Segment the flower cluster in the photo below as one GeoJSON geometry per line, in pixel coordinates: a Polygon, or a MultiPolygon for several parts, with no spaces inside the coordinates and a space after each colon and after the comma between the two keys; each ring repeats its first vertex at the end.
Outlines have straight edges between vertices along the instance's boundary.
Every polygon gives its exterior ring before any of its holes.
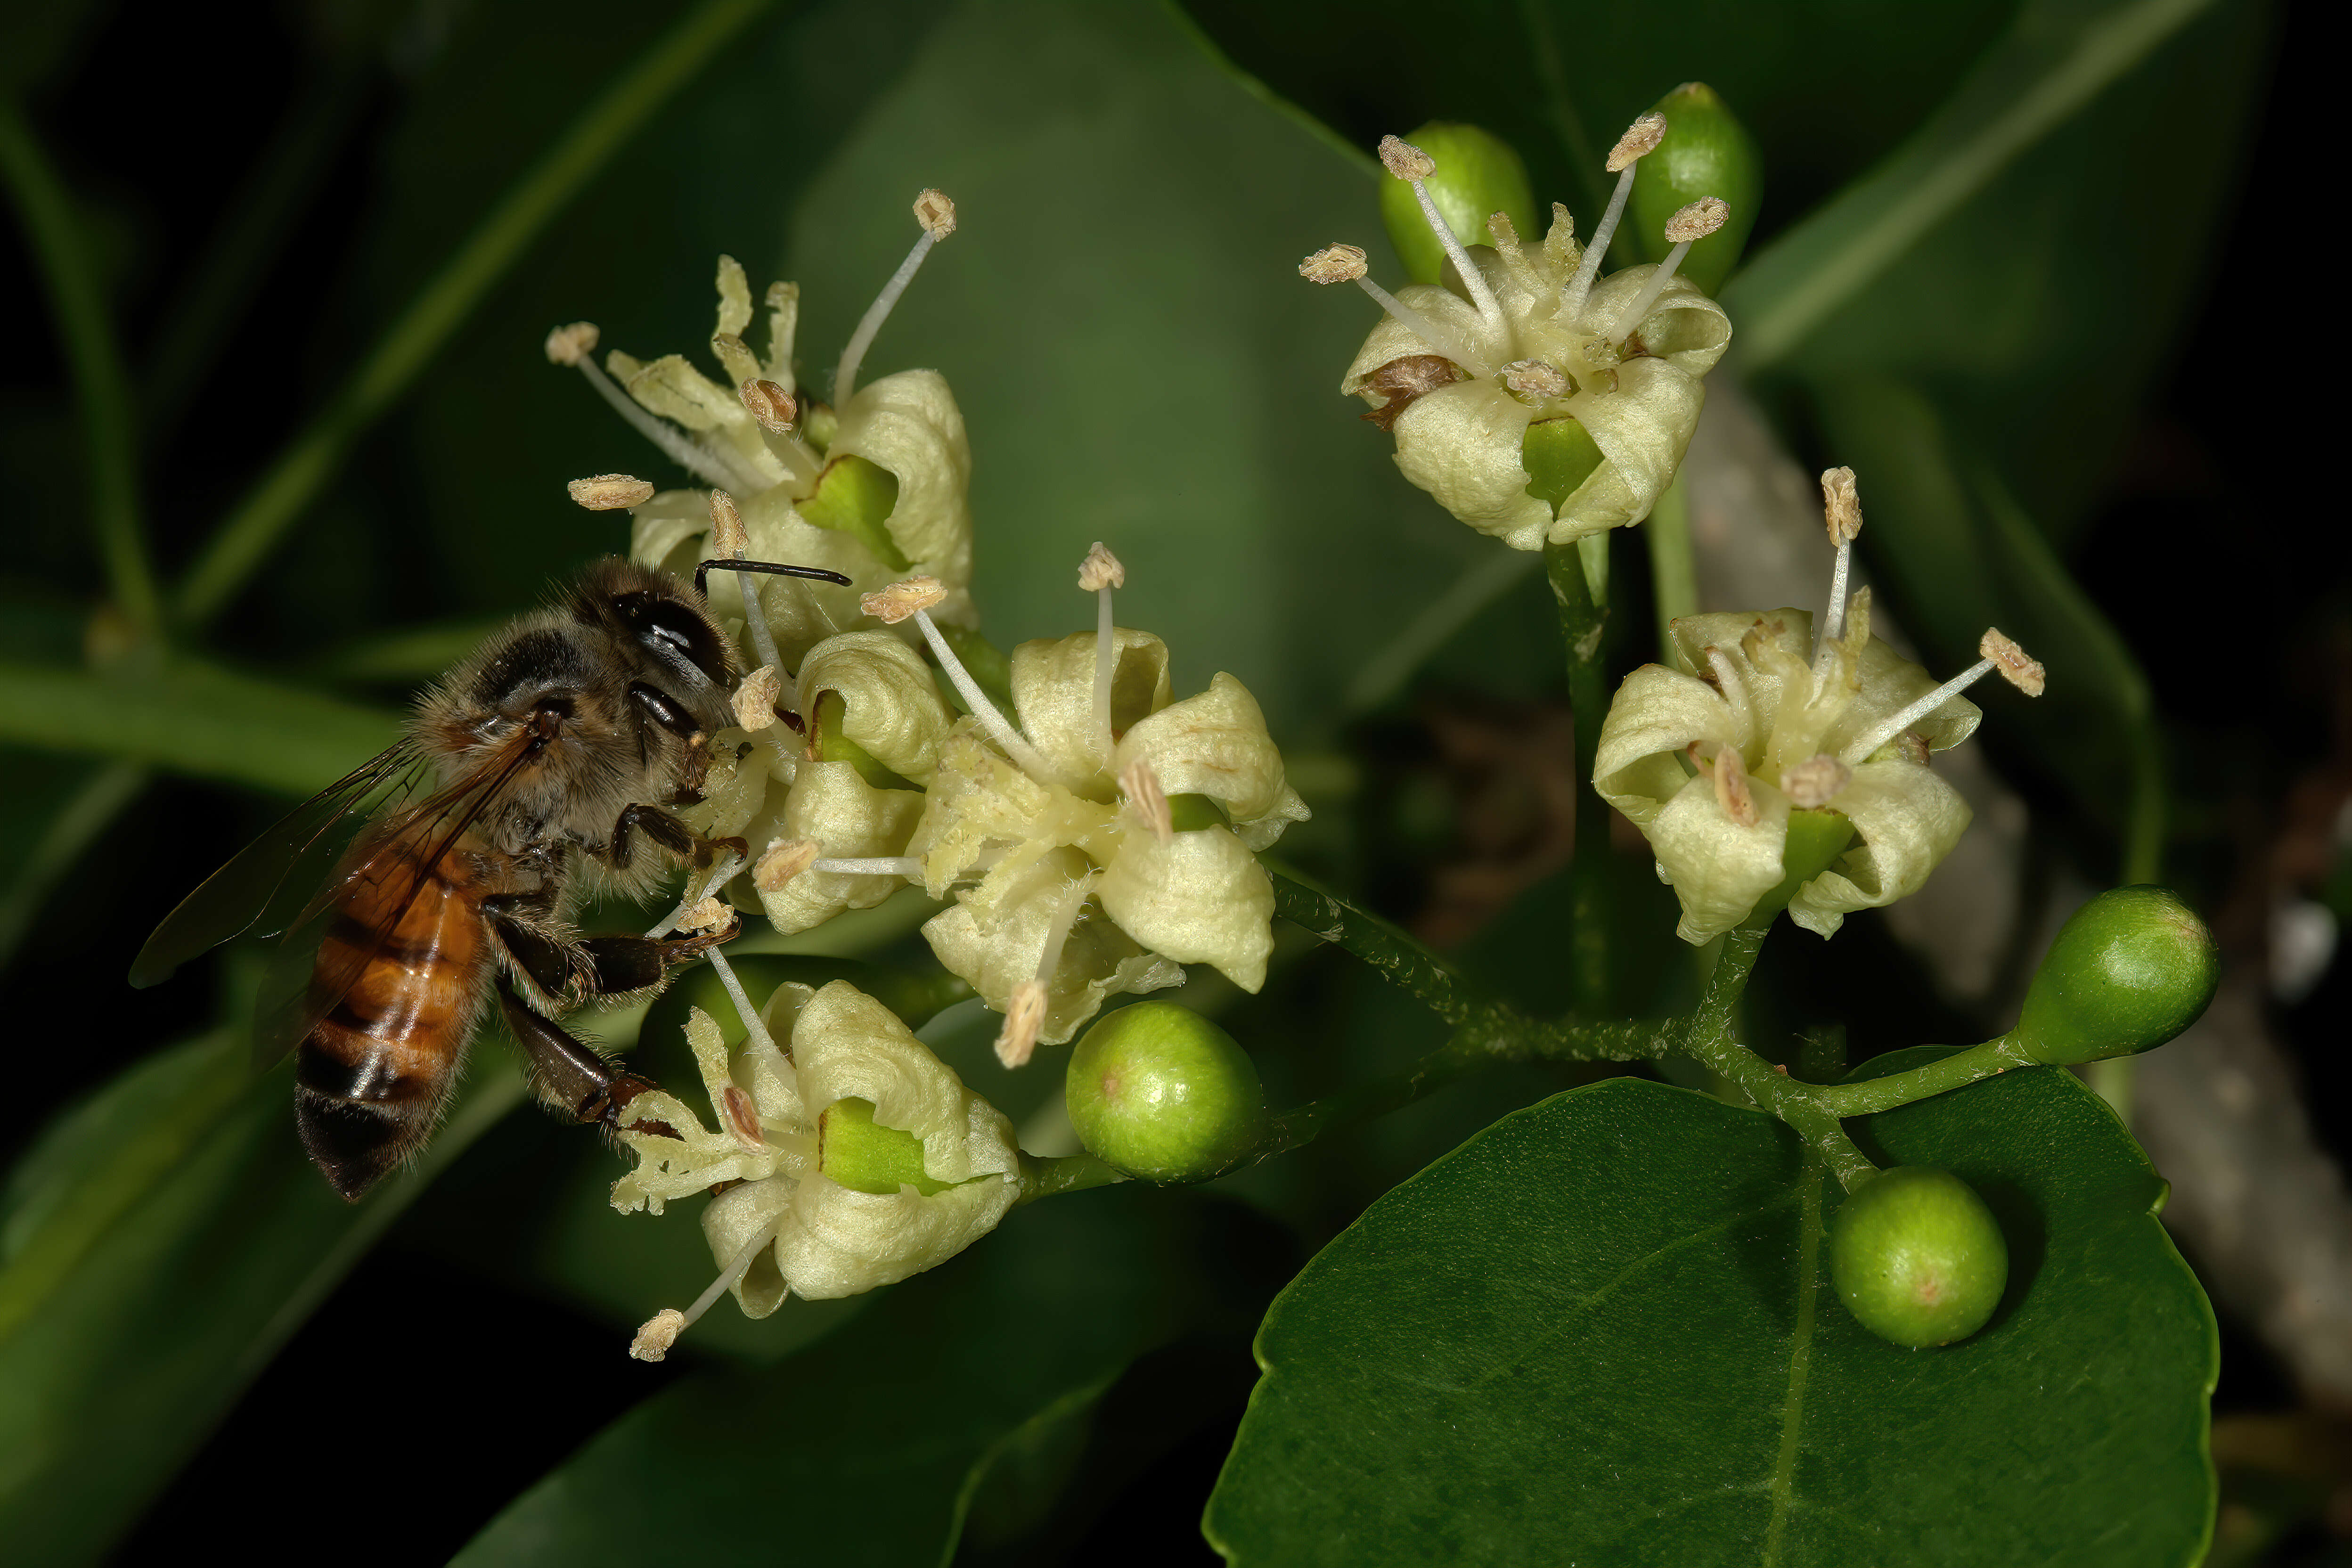
{"type": "Polygon", "coordinates": [[[1630,127],[1607,161],[1620,181],[1589,243],[1579,246],[1568,210],[1555,203],[1552,226],[1539,246],[1524,242],[1505,212],[1487,218],[1490,246],[1464,247],[1426,187],[1437,166],[1422,150],[1390,136],[1380,149],[1389,173],[1409,184],[1451,263],[1449,283],[1408,286],[1392,296],[1370,280],[1363,250],[1339,244],[1306,258],[1299,272],[1316,283],[1358,282],[1386,311],[1348,369],[1340,389],[1373,405],[1366,418],[1394,435],[1399,468],[1461,521],[1524,551],[1643,521],[1678,469],[1705,397],[1702,379],[1722,355],[1732,332],[1723,309],[1675,271],[1692,244],[1720,228],[1730,215],[1715,197],[1690,203],[1667,222],[1667,259],[1601,277],[1598,272],[1632,190],[1636,163],[1664,137],[1665,120],[1651,113],[1630,127]]]}
{"type": "Polygon", "coordinates": [[[1822,475],[1826,518],[1837,561],[1822,625],[1804,610],[1706,615],[1675,619],[1670,631],[1681,668],[1647,664],[1628,676],[1613,700],[1601,734],[1592,785],[1649,838],[1662,879],[1675,886],[1683,911],[1678,934],[1698,944],[1777,906],[1771,897],[1783,892],[1792,920],[1826,938],[1850,911],[1883,906],[1918,889],[1969,823],[1969,806],[1928,765],[1931,754],[1966,741],[1982,716],[1959,692],[1996,669],[2030,696],[2042,691],[2043,668],[1995,629],[1985,632],[1978,665],[1942,685],[1871,636],[1868,589],[1846,596],[1851,545],[1863,521],[1852,470],[1838,468],[1822,475]]]}

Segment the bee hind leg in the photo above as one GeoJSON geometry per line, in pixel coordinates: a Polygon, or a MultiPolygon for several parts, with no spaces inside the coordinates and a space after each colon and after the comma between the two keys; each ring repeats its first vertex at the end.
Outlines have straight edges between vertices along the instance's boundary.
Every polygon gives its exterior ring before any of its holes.
{"type": "MultiPolygon", "coordinates": [[[[642,1076],[617,1068],[588,1046],[530,1006],[507,981],[501,979],[497,987],[500,1006],[508,1025],[530,1059],[534,1090],[550,1108],[584,1123],[599,1123],[613,1132],[620,1130],[622,1114],[633,1099],[658,1086],[642,1076]]],[[[640,1121],[632,1124],[632,1131],[676,1137],[676,1131],[659,1121],[640,1121]]]]}

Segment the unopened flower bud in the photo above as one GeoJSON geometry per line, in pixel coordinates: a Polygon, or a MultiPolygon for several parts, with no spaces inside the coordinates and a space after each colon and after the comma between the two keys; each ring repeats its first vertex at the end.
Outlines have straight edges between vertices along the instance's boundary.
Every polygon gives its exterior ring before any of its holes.
{"type": "Polygon", "coordinates": [[[1713,294],[1736,267],[1756,217],[1761,195],[1761,156],[1751,136],[1713,90],[1701,83],[1687,83],[1666,95],[1656,106],[1665,123],[1654,149],[1640,162],[1631,203],[1632,234],[1645,260],[1660,260],[1679,237],[1664,233],[1675,213],[1701,198],[1715,197],[1728,209],[1726,222],[1694,245],[1678,271],[1706,293],[1713,294]]]}
{"type": "Polygon", "coordinates": [[[1865,1329],[1896,1344],[1918,1349],[1952,1343],[1974,1333],[1990,1320],[2006,1287],[2009,1254],[1991,1211],[1968,1184],[1947,1171],[1923,1166],[1903,1166],[1873,1176],[1850,1194],[1833,1215],[1830,1241],[1831,1277],[1843,1301],[1865,1329]]]}
{"type": "Polygon", "coordinates": [[[1129,1174],[1161,1184],[1199,1182],[1219,1174],[1242,1157],[1260,1137],[1265,1122],[1262,1084],[1253,1063],[1230,1035],[1205,1017],[1173,1003],[1152,1001],[1131,1005],[1097,1022],[1075,1047],[1066,1073],[1066,1100],[1070,1119],[1086,1150],[1129,1174]]]}
{"type": "Polygon", "coordinates": [[[2070,1065],[2151,1049],[2177,1037],[2204,1012],[2219,980],[2219,952],[2206,925],[2169,889],[2142,886],[2108,890],[2091,900],[2063,924],[2032,980],[2012,1038],[2039,1062],[2070,1065]]]}
{"type": "Polygon", "coordinates": [[[1404,142],[1391,136],[1381,142],[1382,162],[1397,178],[1381,183],[1380,198],[1384,226],[1412,282],[1432,284],[1441,280],[1446,260],[1444,250],[1426,222],[1411,180],[1421,180],[1448,227],[1464,245],[1484,244],[1489,215],[1501,211],[1524,231],[1535,232],[1537,213],[1526,169],[1511,145],[1475,124],[1434,121],[1420,127],[1404,142]],[[1390,148],[1402,149],[1391,162],[1390,148]]]}

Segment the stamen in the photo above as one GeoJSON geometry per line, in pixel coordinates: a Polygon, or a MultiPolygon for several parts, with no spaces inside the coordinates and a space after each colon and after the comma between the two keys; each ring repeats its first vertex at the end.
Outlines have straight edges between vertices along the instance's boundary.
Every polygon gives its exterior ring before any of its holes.
{"type": "Polygon", "coordinates": [[[1410,184],[1425,220],[1454,266],[1489,332],[1507,332],[1508,324],[1488,283],[1439,210],[1424,182],[1436,172],[1434,161],[1420,149],[1392,135],[1382,138],[1378,153],[1391,174],[1410,184]]]}
{"type": "Polygon", "coordinates": [[[1337,243],[1303,259],[1298,269],[1301,276],[1321,285],[1354,280],[1389,315],[1423,340],[1429,348],[1481,378],[1493,375],[1493,368],[1460,342],[1452,333],[1395,298],[1366,277],[1365,253],[1359,247],[1337,243]]]}
{"type": "Polygon", "coordinates": [[[923,874],[921,859],[910,857],[820,858],[811,859],[808,868],[816,871],[855,875],[875,875],[896,876],[919,881],[923,874]]]}
{"type": "Polygon", "coordinates": [[[955,232],[956,222],[953,204],[942,192],[928,188],[919,194],[912,209],[924,232],[858,323],[840,358],[835,379],[835,405],[845,408],[855,392],[856,377],[865,355],[884,323],[935,244],[955,232]]]}
{"type": "Polygon", "coordinates": [[[1061,897],[1049,925],[1035,977],[1015,984],[995,1047],[1001,1061],[1008,1068],[1019,1068],[1030,1058],[1041,1030],[1049,999],[1049,984],[1061,961],[1064,949],[1097,875],[1091,870],[1076,879],[1061,897]]]}
{"type": "Polygon", "coordinates": [[[1851,548],[1863,524],[1854,474],[1851,468],[1840,467],[1825,470],[1821,477],[1826,527],[1836,552],[1832,584],[1817,641],[1816,660],[1822,646],[1842,635],[1850,577],[1851,548]]]}
{"type": "Polygon", "coordinates": [[[919,575],[862,597],[864,612],[891,625],[912,616],[941,667],[977,721],[1012,761],[1038,783],[1050,783],[1054,773],[1045,760],[1007,720],[973,679],[925,611],[943,600],[946,592],[933,578],[919,575]]]}
{"type": "Polygon", "coordinates": [[[1118,782],[1130,807],[1163,847],[1172,842],[1173,831],[1171,811],[1160,781],[1147,760],[1139,757],[1119,772],[1118,782]]]}
{"type": "Polygon", "coordinates": [[[1103,759],[1108,764],[1115,742],[1112,731],[1112,688],[1118,653],[1113,607],[1113,589],[1125,585],[1124,567],[1101,541],[1094,542],[1078,573],[1079,588],[1096,593],[1097,599],[1097,637],[1093,692],[1093,715],[1103,759]]]}
{"type": "Polygon", "coordinates": [[[781,690],[780,674],[773,666],[764,666],[744,677],[732,695],[732,705],[739,727],[755,733],[777,723],[776,705],[781,690]]]}
{"type": "Polygon", "coordinates": [[[781,1210],[750,1239],[693,1305],[682,1313],[674,1309],[664,1309],[639,1329],[629,1352],[634,1358],[648,1362],[661,1362],[680,1335],[743,1277],[762,1250],[773,1243],[791,1210],[788,1206],[781,1210]]]}
{"type": "Polygon", "coordinates": [[[822,463],[800,439],[794,430],[800,413],[798,400],[778,382],[755,377],[740,383],[739,397],[760,428],[764,447],[789,472],[797,485],[810,485],[821,475],[822,463]]]}
{"type": "Polygon", "coordinates": [[[1738,747],[1725,744],[1714,758],[1712,775],[1715,795],[1718,804],[1733,823],[1744,829],[1758,826],[1760,816],[1754,801],[1743,759],[1738,747]]]}
{"type": "Polygon", "coordinates": [[[677,929],[683,931],[700,932],[718,929],[729,923],[733,919],[730,908],[717,898],[706,897],[686,911],[677,923],[677,929]]]}
{"type": "Polygon", "coordinates": [[[730,853],[727,858],[718,863],[699,886],[695,885],[690,877],[688,888],[677,906],[644,935],[650,940],[663,938],[677,928],[688,910],[711,895],[740,865],[740,858],[730,853]]]}
{"type": "Polygon", "coordinates": [[[625,474],[606,474],[568,481],[567,489],[572,501],[584,509],[597,511],[631,509],[651,499],[656,490],[652,484],[625,474]]]}
{"type": "Polygon", "coordinates": [[[1580,316],[1630,196],[1639,159],[1659,145],[1666,126],[1664,116],[1652,112],[1637,119],[1623,134],[1605,162],[1608,172],[1620,174],[1618,184],[1574,273],[1561,289],[1562,310],[1559,316],[1571,323],[1580,316]]]}
{"type": "Polygon", "coordinates": [[[1741,672],[1727,655],[1718,647],[1711,646],[1705,650],[1710,668],[1716,676],[1717,686],[1733,710],[1736,726],[1744,731],[1753,724],[1753,700],[1741,672]]]}
{"type": "Polygon", "coordinates": [[[713,553],[735,560],[744,559],[748,550],[748,532],[741,520],[740,510],[730,495],[722,489],[714,489],[709,496],[707,504],[712,525],[709,539],[713,553]]]}
{"type": "Polygon", "coordinates": [[[1859,763],[1883,746],[1938,710],[1945,702],[1996,669],[2028,696],[2041,696],[2046,683],[2044,667],[2026,655],[2021,647],[1998,631],[1989,628],[1980,642],[1981,658],[1978,663],[1909,705],[1847,744],[1839,754],[1850,766],[1859,763]]]}
{"type": "Polygon", "coordinates": [[[1530,359],[1513,362],[1503,366],[1501,374],[1504,384],[1512,392],[1540,399],[1553,399],[1566,396],[1570,389],[1569,378],[1555,367],[1540,360],[1530,359]]]}
{"type": "MultiPolygon", "coordinates": [[[[786,673],[773,637],[764,602],[764,582],[751,581],[740,583],[747,628],[762,667],[773,674],[777,688],[772,702],[789,705],[796,703],[796,687],[786,673]]],[[[723,489],[712,489],[708,504],[712,521],[710,539],[714,553],[736,560],[745,560],[749,545],[748,533],[733,499],[723,489]]],[[[777,746],[782,755],[781,739],[768,736],[777,746]]],[[[738,714],[742,712],[739,693],[738,714]]]]}
{"type": "Polygon", "coordinates": [[[1500,261],[1515,283],[1529,295],[1540,298],[1544,290],[1543,279],[1528,259],[1515,226],[1507,212],[1490,214],[1486,222],[1487,234],[1500,261]]]}
{"type": "Polygon", "coordinates": [[[1672,281],[1693,244],[1721,227],[1730,216],[1727,205],[1710,195],[1680,208],[1664,225],[1664,234],[1673,247],[1633,300],[1622,310],[1608,331],[1612,342],[1622,346],[1672,281]]]}
{"type": "Polygon", "coordinates": [[[599,340],[599,329],[592,322],[579,322],[552,331],[544,345],[551,363],[577,367],[595,391],[625,422],[704,484],[758,489],[766,488],[766,481],[756,475],[744,475],[718,450],[704,447],[684,432],[639,405],[597,365],[591,353],[599,340]]]}
{"type": "MultiPolygon", "coordinates": [[[[743,987],[719,949],[715,947],[709,950],[706,956],[730,995],[746,1029],[748,1044],[760,1049],[772,1051],[777,1049],[773,1037],[766,1028],[757,1009],[752,1006],[743,987]]],[[[730,864],[740,867],[740,859],[730,864]]]]}
{"type": "Polygon", "coordinates": [[[778,892],[803,872],[810,868],[818,858],[819,847],[813,839],[779,839],[772,842],[754,868],[754,885],[761,893],[778,892]]]}
{"type": "Polygon", "coordinates": [[[765,1152],[768,1146],[754,1101],[751,1095],[735,1084],[730,1083],[721,1087],[719,1109],[738,1142],[749,1152],[756,1154],[765,1152]]]}
{"type": "Polygon", "coordinates": [[[1830,754],[1822,752],[1784,772],[1780,785],[1794,805],[1809,809],[1825,806],[1853,778],[1853,770],[1830,754]]]}

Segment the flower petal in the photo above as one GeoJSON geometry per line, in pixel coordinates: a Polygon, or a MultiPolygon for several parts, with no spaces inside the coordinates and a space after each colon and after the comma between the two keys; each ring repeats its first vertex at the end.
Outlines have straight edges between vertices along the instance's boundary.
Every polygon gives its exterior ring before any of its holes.
{"type": "Polygon", "coordinates": [[[1701,944],[1739,924],[1781,879],[1790,802],[1782,793],[1763,780],[1750,781],[1751,797],[1759,817],[1756,826],[1743,827],[1730,819],[1718,802],[1712,780],[1703,773],[1689,780],[1644,830],[1660,866],[1675,890],[1684,913],[1676,933],[1688,943],[1701,944]]]}
{"type": "Polygon", "coordinates": [[[1002,1112],[971,1090],[887,1006],[842,980],[822,986],[802,1010],[792,1034],[792,1052],[803,1100],[814,1115],[841,1099],[856,1098],[873,1103],[875,1123],[910,1133],[923,1142],[923,1172],[934,1181],[957,1184],[979,1175],[1016,1174],[1019,1154],[1012,1127],[1002,1112]]]}
{"type": "Polygon", "coordinates": [[[843,410],[827,457],[860,456],[894,474],[898,483],[898,500],[885,525],[904,556],[943,582],[969,580],[971,526],[968,498],[971,456],[964,422],[945,378],[934,370],[911,370],[886,375],[859,388],[843,410]]]}
{"type": "Polygon", "coordinates": [[[1603,723],[1593,766],[1594,785],[1612,806],[1645,829],[1690,778],[1675,757],[1694,742],[1711,742],[1738,747],[1748,740],[1722,693],[1694,677],[1654,664],[1638,668],[1620,685],[1603,723]]]}
{"type": "MultiPolygon", "coordinates": [[[[867,784],[850,763],[806,762],[800,764],[779,813],[752,820],[744,836],[760,846],[779,838],[814,840],[828,858],[902,856],[925,809],[925,796],[911,790],[878,789],[867,784]]],[[[901,877],[881,874],[854,874],[810,869],[773,891],[759,891],[760,904],[778,932],[788,935],[820,925],[845,910],[875,907],[908,883],[901,877]]]]}
{"type": "Polygon", "coordinates": [[[902,1280],[946,1261],[994,1228],[1019,1196],[1020,1184],[1009,1178],[984,1176],[924,1197],[909,1187],[889,1195],[853,1191],[813,1172],[792,1193],[791,1211],[772,1251],[780,1273],[793,1293],[806,1300],[828,1300],[856,1294],[902,1280]]]}
{"type": "MultiPolygon", "coordinates": [[[[1628,347],[1696,378],[1705,375],[1723,355],[1732,336],[1732,326],[1723,308],[1685,279],[1676,275],[1649,307],[1629,338],[1628,347]]],[[[1645,288],[1657,268],[1645,264],[1624,268],[1600,280],[1592,289],[1579,320],[1582,331],[1598,333],[1611,329],[1622,310],[1645,288]]]]}
{"type": "Polygon", "coordinates": [[[1584,426],[1605,459],[1564,502],[1548,534],[1553,543],[1644,520],[1679,468],[1705,400],[1705,387],[1697,377],[1664,358],[1635,358],[1616,367],[1617,388],[1612,392],[1584,391],[1567,399],[1567,407],[1584,426]]]}
{"type": "Polygon", "coordinates": [[[1274,818],[1269,844],[1288,821],[1307,819],[1307,809],[1286,784],[1282,755],[1269,735],[1261,708],[1244,684],[1227,673],[1218,672],[1205,691],[1166,706],[1132,724],[1120,739],[1110,764],[1115,774],[1139,758],[1149,763],[1166,795],[1198,794],[1212,796],[1224,805],[1237,830],[1264,819],[1274,818]]]}
{"type": "MultiPolygon", "coordinates": [[[[1013,650],[1010,679],[1021,730],[1051,764],[1064,787],[1108,799],[1110,763],[1108,741],[1097,730],[1093,704],[1097,637],[1091,631],[1055,639],[1024,642],[1013,650]]],[[[1126,628],[1114,628],[1117,649],[1111,692],[1111,728],[1116,737],[1169,705],[1171,700],[1168,649],[1159,637],[1126,628]]]]}
{"type": "Polygon", "coordinates": [[[1260,990],[1272,944],[1273,890],[1270,877],[1238,837],[1221,826],[1174,834],[1165,845],[1148,833],[1131,833],[1104,872],[1097,890],[1106,912],[1139,943],[1177,963],[1209,963],[1247,993],[1260,990]]]}
{"type": "Polygon", "coordinates": [[[818,696],[829,690],[842,697],[842,732],[882,763],[908,780],[920,781],[932,772],[953,721],[929,668],[904,642],[885,630],[864,630],[836,635],[809,649],[797,674],[799,710],[814,734],[818,696]]]}
{"type": "Polygon", "coordinates": [[[1962,835],[1972,816],[1969,805],[1954,788],[1924,766],[1902,759],[1858,765],[1851,781],[1835,795],[1832,805],[1853,822],[1861,840],[1824,872],[1805,884],[1792,900],[1789,910],[1795,922],[1826,938],[1837,931],[1847,911],[1884,906],[1917,890],[1962,835]]]}
{"type": "MultiPolygon", "coordinates": [[[[1398,300],[1430,320],[1435,326],[1451,331],[1461,344],[1486,359],[1490,365],[1499,365],[1515,357],[1511,335],[1490,332],[1475,307],[1466,299],[1437,285],[1409,285],[1396,291],[1398,300]]],[[[1383,313],[1360,349],[1340,384],[1343,395],[1363,395],[1377,405],[1379,395],[1365,393],[1370,374],[1397,359],[1443,353],[1401,322],[1383,313]]]]}
{"type": "Polygon", "coordinates": [[[1395,462],[1410,481],[1428,492],[1456,519],[1519,550],[1539,550],[1554,521],[1550,505],[1527,492],[1530,479],[1521,460],[1521,448],[1533,411],[1491,381],[1465,381],[1438,388],[1417,398],[1394,422],[1395,462]]]}

